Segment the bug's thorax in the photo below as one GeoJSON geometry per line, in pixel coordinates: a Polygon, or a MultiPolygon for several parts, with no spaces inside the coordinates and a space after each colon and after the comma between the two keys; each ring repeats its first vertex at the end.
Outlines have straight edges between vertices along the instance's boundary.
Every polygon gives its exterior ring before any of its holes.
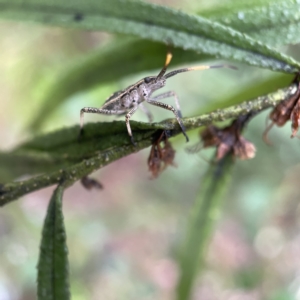
{"type": "Polygon", "coordinates": [[[165,80],[166,81],[164,77],[159,79],[160,80],[156,80],[157,76],[150,76],[152,77],[147,77],[141,80],[127,89],[127,91],[121,98],[121,106],[122,108],[127,110],[133,108],[144,101],[146,101],[151,97],[152,93],[166,85],[165,84],[165,80]]]}
{"type": "Polygon", "coordinates": [[[157,77],[155,76],[150,76],[152,77],[147,77],[143,79],[143,83],[139,86],[139,88],[141,95],[144,99],[145,100],[149,98],[153,92],[165,86],[166,81],[164,77],[161,78],[157,80],[157,77]]]}

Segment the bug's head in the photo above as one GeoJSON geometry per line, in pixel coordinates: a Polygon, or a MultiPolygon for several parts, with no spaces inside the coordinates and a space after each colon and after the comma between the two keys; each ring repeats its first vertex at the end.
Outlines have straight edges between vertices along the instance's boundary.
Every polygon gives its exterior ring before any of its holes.
{"type": "Polygon", "coordinates": [[[158,79],[157,76],[149,76],[144,78],[144,82],[146,83],[148,87],[150,87],[153,91],[161,88],[165,86],[166,82],[166,78],[163,76],[158,79]]]}

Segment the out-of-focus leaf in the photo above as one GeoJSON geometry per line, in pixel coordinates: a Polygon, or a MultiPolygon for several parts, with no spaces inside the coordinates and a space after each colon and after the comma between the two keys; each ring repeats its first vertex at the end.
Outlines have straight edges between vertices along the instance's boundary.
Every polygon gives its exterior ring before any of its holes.
{"type": "MultiPolygon", "coordinates": [[[[115,122],[91,123],[84,126],[84,134],[79,138],[79,126],[73,126],[68,128],[64,128],[50,133],[34,137],[33,139],[6,153],[0,152],[0,180],[2,183],[25,174],[30,175],[38,173],[51,172],[68,167],[87,159],[100,156],[104,152],[109,150],[118,152],[124,146],[130,145],[134,153],[138,148],[133,147],[128,134],[124,121],[113,121],[115,122]]],[[[136,142],[146,142],[147,147],[151,145],[152,137],[156,130],[160,130],[165,127],[159,123],[151,124],[131,121],[131,126],[134,136],[136,142]]]]}
{"type": "Polygon", "coordinates": [[[258,82],[250,81],[250,84],[242,90],[231,96],[227,97],[223,99],[217,99],[208,103],[202,109],[198,113],[208,112],[219,109],[223,109],[229,106],[233,105],[255,98],[259,97],[261,95],[267,94],[273,92],[279,88],[283,88],[289,85],[292,81],[292,76],[285,74],[277,74],[277,75],[270,77],[258,82]]]}
{"type": "Polygon", "coordinates": [[[216,9],[198,12],[203,16],[231,27],[271,46],[278,46],[286,44],[295,44],[300,42],[300,38],[299,34],[300,28],[300,2],[292,0],[269,0],[265,1],[255,1],[240,3],[236,3],[236,2],[221,6],[216,9]]]}
{"type": "Polygon", "coordinates": [[[37,281],[38,287],[38,300],[52,300],[63,299],[65,300],[70,299],[69,274],[68,251],[66,241],[66,235],[62,211],[62,197],[64,189],[63,185],[59,185],[54,192],[49,204],[44,224],[40,249],[40,253],[38,265],[38,277],[37,281]]]}
{"type": "Polygon", "coordinates": [[[196,275],[203,262],[206,255],[207,245],[213,226],[218,217],[222,198],[223,197],[226,185],[230,176],[233,163],[232,154],[226,156],[218,162],[211,165],[201,181],[199,193],[192,209],[185,241],[181,252],[179,258],[180,276],[177,288],[177,300],[186,300],[190,299],[191,292],[196,275]]]}
{"type": "Polygon", "coordinates": [[[271,48],[231,28],[195,15],[191,15],[169,8],[139,1],[125,0],[97,0],[79,0],[75,2],[65,2],[54,0],[46,2],[42,0],[0,0],[0,18],[14,19],[20,21],[27,20],[49,25],[72,27],[91,30],[101,30],[118,33],[134,35],[146,39],[171,44],[177,47],[201,52],[206,54],[242,62],[259,67],[290,73],[296,72],[300,67],[299,63],[271,48]]]}

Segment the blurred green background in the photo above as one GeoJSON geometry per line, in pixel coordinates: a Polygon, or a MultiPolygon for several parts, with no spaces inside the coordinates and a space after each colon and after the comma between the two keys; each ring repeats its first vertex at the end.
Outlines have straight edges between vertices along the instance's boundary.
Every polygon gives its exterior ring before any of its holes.
{"type": "MultiPolygon", "coordinates": [[[[183,135],[171,140],[176,151],[176,168],[168,167],[158,179],[152,180],[147,168],[148,149],[122,159],[93,174],[104,186],[104,191],[87,191],[78,183],[67,190],[64,196],[64,211],[69,251],[72,298],[76,300],[87,299],[157,299],[161,300],[172,299],[178,276],[178,270],[175,259],[177,249],[183,239],[191,206],[201,185],[201,179],[209,164],[199,155],[188,155],[185,150],[186,144],[183,135]]],[[[211,240],[206,261],[206,269],[196,283],[193,299],[242,299],[300,299],[300,287],[299,182],[300,174],[298,138],[290,139],[290,124],[281,129],[274,128],[269,135],[274,145],[270,147],[262,142],[262,134],[265,128],[265,120],[269,112],[264,112],[251,121],[244,135],[257,146],[257,155],[252,161],[237,161],[227,195],[223,200],[223,209],[211,240]]],[[[36,25],[1,21],[0,26],[0,106],[0,130],[1,150],[9,150],[33,135],[26,128],[40,107],[39,94],[48,77],[64,65],[79,58],[93,49],[107,45],[114,37],[102,32],[87,32],[57,28],[49,28],[36,25]]],[[[53,187],[30,194],[2,208],[0,214],[0,300],[36,299],[36,269],[42,224],[53,187]]],[[[236,64],[239,69],[237,73],[227,69],[183,74],[169,80],[164,90],[175,90],[179,96],[184,116],[198,115],[209,110],[212,104],[231,97],[251,86],[278,75],[270,71],[236,64]]],[[[69,99],[46,121],[41,131],[45,132],[79,123],[79,110],[85,106],[99,107],[112,92],[123,88],[145,76],[157,74],[157,70],[152,74],[146,73],[129,76],[108,85],[100,85],[91,91],[77,94],[69,99]]],[[[215,6],[216,1],[152,1],[190,12],[215,6]]],[[[171,117],[170,113],[157,108],[150,107],[156,121],[171,117]]],[[[86,121],[110,121],[115,117],[86,115],[86,121]]],[[[280,48],[299,60],[299,46],[280,48]]],[[[198,131],[189,132],[190,144],[198,143],[198,131]]],[[[143,113],[137,112],[132,119],[146,121],[143,113]]],[[[200,155],[210,158],[213,152],[205,149],[200,155]]],[[[241,101],[249,100],[246,95],[241,101]]],[[[162,52],[162,64],[165,56],[162,52]]],[[[167,103],[174,103],[171,98],[167,103]]]]}

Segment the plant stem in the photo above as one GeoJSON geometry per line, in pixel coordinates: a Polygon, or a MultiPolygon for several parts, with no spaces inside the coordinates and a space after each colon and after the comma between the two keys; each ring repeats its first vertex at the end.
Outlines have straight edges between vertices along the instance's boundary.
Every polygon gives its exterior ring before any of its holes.
{"type": "MultiPolygon", "coordinates": [[[[170,131],[171,137],[182,133],[176,119],[170,119],[162,122],[152,124],[136,122],[132,122],[132,127],[137,143],[136,148],[128,142],[128,136],[123,122],[117,122],[98,124],[87,124],[87,130],[85,138],[82,143],[78,143],[77,139],[78,131],[78,126],[61,130],[36,138],[32,141],[26,143],[10,153],[0,153],[1,169],[1,173],[5,174],[6,170],[9,175],[15,172],[19,177],[21,174],[32,174],[31,166],[35,164],[35,170],[42,174],[27,180],[14,182],[0,185],[0,206],[4,205],[26,194],[37,190],[60,182],[66,179],[68,187],[76,181],[120,158],[150,146],[157,131],[166,130],[170,131]],[[25,157],[22,164],[22,154],[25,157]],[[56,164],[58,169],[53,171],[56,164]],[[28,164],[28,156],[31,160],[28,164]],[[61,161],[65,162],[60,164],[61,161]]],[[[187,130],[195,129],[214,122],[235,118],[241,115],[251,112],[257,112],[276,105],[281,101],[289,98],[296,92],[297,86],[293,84],[288,87],[258,98],[254,100],[244,102],[238,105],[199,116],[191,118],[183,118],[182,121],[187,130]]]]}

